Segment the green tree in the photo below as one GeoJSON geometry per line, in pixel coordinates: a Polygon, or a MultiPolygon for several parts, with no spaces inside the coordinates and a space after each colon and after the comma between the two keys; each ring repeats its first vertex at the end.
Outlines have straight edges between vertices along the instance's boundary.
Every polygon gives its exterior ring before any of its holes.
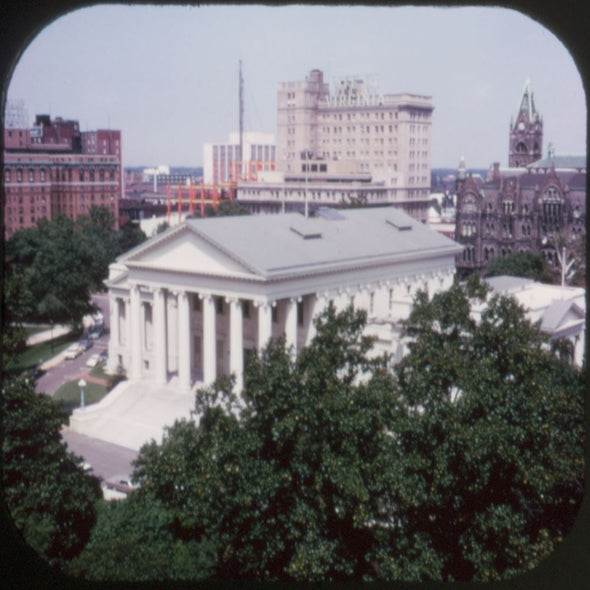
{"type": "Polygon", "coordinates": [[[489,262],[486,273],[488,277],[504,275],[528,278],[542,282],[552,282],[552,277],[550,269],[540,252],[518,252],[503,257],[495,258],[489,262]]]}
{"type": "Polygon", "coordinates": [[[91,291],[99,291],[104,289],[103,281],[108,277],[108,265],[115,260],[116,256],[120,253],[118,243],[118,232],[114,231],[115,219],[111,212],[105,207],[92,206],[88,215],[78,218],[77,223],[80,239],[86,254],[86,258],[90,264],[89,273],[92,279],[91,291]]]}
{"type": "Polygon", "coordinates": [[[72,220],[64,216],[59,215],[52,220],[41,219],[36,227],[22,232],[16,232],[7,245],[7,262],[13,273],[22,273],[24,282],[24,286],[33,300],[39,303],[29,319],[46,319],[45,312],[48,308],[45,304],[39,306],[49,294],[56,298],[62,305],[52,307],[57,313],[52,320],[59,322],[76,324],[80,322],[85,314],[90,313],[93,309],[90,299],[91,290],[95,283],[95,279],[92,275],[93,261],[93,252],[72,220]]]}
{"type": "Polygon", "coordinates": [[[84,474],[80,465],[81,459],[68,452],[62,441],[60,432],[64,418],[50,398],[35,393],[33,384],[20,377],[6,381],[2,389],[2,416],[3,438],[2,442],[3,484],[5,501],[16,527],[22,534],[26,542],[51,564],[63,567],[80,552],[86,543],[95,520],[95,503],[102,496],[98,478],[84,474]]]}
{"type": "Polygon", "coordinates": [[[206,209],[206,216],[224,216],[247,215],[251,214],[247,207],[235,200],[223,200],[220,201],[216,210],[212,208],[210,209],[206,209]]]}
{"type": "Polygon", "coordinates": [[[338,315],[331,307],[318,322],[318,333],[313,343],[294,361],[283,340],[269,346],[260,357],[254,356],[248,366],[245,389],[240,401],[233,395],[231,380],[220,380],[216,387],[198,394],[196,410],[202,415],[198,427],[191,423],[180,423],[170,429],[162,445],[154,443],[143,448],[136,464],[136,478],[143,484],[139,493],[152,493],[174,513],[176,533],[181,538],[198,539],[216,552],[215,578],[308,580],[341,579],[375,574],[374,566],[365,559],[374,539],[366,522],[378,517],[383,484],[380,475],[387,466],[385,451],[391,443],[386,433],[387,416],[392,404],[390,388],[375,385],[378,380],[388,380],[381,361],[370,362],[366,356],[372,341],[362,335],[365,316],[350,310],[338,315]],[[373,367],[376,375],[370,383],[357,382],[360,372],[373,367]]]}
{"type": "Polygon", "coordinates": [[[12,272],[10,268],[4,265],[4,271],[2,297],[2,373],[10,371],[14,366],[19,354],[26,349],[26,332],[22,324],[30,314],[34,306],[31,296],[24,284],[24,279],[21,274],[12,272]]]}
{"type": "MultiPolygon", "coordinates": [[[[370,360],[371,339],[364,336],[365,314],[349,309],[339,314],[331,307],[316,321],[317,335],[296,360],[281,339],[247,362],[244,392],[238,398],[228,377],[197,393],[195,410],[201,419],[179,421],[168,429],[162,442],[144,445],[136,462],[134,476],[142,485],[132,496],[136,507],[120,520],[137,533],[128,555],[154,562],[147,544],[155,543],[176,564],[173,577],[191,574],[185,559],[199,562],[199,577],[265,580],[496,580],[533,567],[556,547],[574,522],[583,492],[583,385],[580,372],[560,362],[512,298],[488,297],[485,287],[474,281],[430,298],[420,293],[404,330],[410,353],[391,372],[385,358],[370,360]],[[472,318],[472,305],[481,304],[481,318],[472,318]],[[149,526],[136,520],[148,513],[149,526]]],[[[106,523],[92,548],[100,564],[95,576],[101,577],[115,556],[106,549],[111,541],[121,550],[122,526],[106,523]]],[[[92,558],[88,553],[79,559],[86,564],[85,575],[91,576],[92,558]]]]}
{"type": "Polygon", "coordinates": [[[147,239],[146,235],[137,224],[131,222],[126,224],[117,232],[116,239],[116,245],[115,256],[118,256],[139,245],[147,239]]]}
{"type": "Polygon", "coordinates": [[[92,580],[107,580],[111,582],[128,581],[179,580],[199,580],[211,575],[215,556],[204,546],[193,540],[176,539],[169,510],[157,499],[145,494],[132,493],[124,500],[99,503],[97,521],[88,543],[81,554],[72,561],[69,571],[72,575],[92,580]]]}
{"type": "MultiPolygon", "coordinates": [[[[430,299],[423,293],[419,295],[405,329],[411,351],[396,368],[400,397],[399,414],[392,428],[397,442],[392,460],[400,476],[395,479],[391,504],[405,540],[415,539],[411,550],[420,554],[420,542],[429,541],[424,558],[429,558],[433,548],[440,561],[440,576],[447,580],[497,580],[534,567],[558,545],[574,522],[583,494],[583,381],[580,373],[560,360],[548,349],[541,333],[527,321],[523,311],[513,299],[493,296],[484,305],[479,322],[469,315],[472,304],[484,301],[481,286],[457,286],[430,299]]],[[[395,561],[390,570],[395,576],[404,574],[395,561]]]]}

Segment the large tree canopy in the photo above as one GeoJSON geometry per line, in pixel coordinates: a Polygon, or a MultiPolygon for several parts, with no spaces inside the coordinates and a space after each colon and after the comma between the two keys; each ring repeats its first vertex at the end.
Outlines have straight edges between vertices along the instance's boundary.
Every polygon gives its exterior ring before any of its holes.
{"type": "MultiPolygon", "coordinates": [[[[138,532],[132,553],[141,561],[144,540],[157,538],[163,553],[175,560],[174,577],[190,576],[190,563],[200,560],[199,577],[270,580],[484,580],[501,578],[534,566],[560,542],[574,520],[582,495],[582,382],[579,373],[545,349],[543,339],[513,300],[492,297],[478,322],[470,314],[471,303],[487,296],[482,286],[456,287],[431,299],[420,293],[404,330],[410,353],[391,371],[384,359],[368,360],[372,341],[364,336],[365,314],[351,309],[337,314],[332,306],[317,320],[317,336],[295,361],[281,339],[247,362],[244,393],[239,397],[232,393],[232,381],[222,380],[197,395],[198,422],[182,421],[169,428],[162,443],[144,445],[137,460],[135,476],[142,486],[127,501],[154,508],[149,531],[139,520],[132,527],[138,532]]],[[[100,578],[107,571],[109,526],[102,526],[78,561],[80,574],[100,578]]],[[[122,528],[113,525],[110,538],[117,539],[122,528]]]]}
{"type": "Polygon", "coordinates": [[[16,378],[2,384],[2,466],[4,498],[14,523],[28,544],[53,565],[64,566],[81,551],[88,539],[95,520],[95,502],[102,496],[98,479],[85,474],[80,466],[82,459],[68,452],[61,439],[61,427],[65,418],[48,396],[35,394],[33,384],[23,378],[16,378]]]}
{"type": "MultiPolygon", "coordinates": [[[[88,216],[80,217],[76,222],[62,215],[58,215],[51,220],[40,219],[36,227],[17,231],[6,244],[5,274],[8,286],[19,280],[20,289],[34,304],[27,307],[26,319],[77,324],[92,308],[90,297],[92,292],[103,288],[103,280],[107,277],[109,264],[121,253],[143,241],[147,237],[137,228],[131,227],[114,232],[114,218],[106,208],[92,207],[88,216]]],[[[4,321],[11,324],[12,320],[9,313],[4,321]]],[[[9,296],[5,285],[5,299],[9,296]]]]}
{"type": "Polygon", "coordinates": [[[428,539],[437,556],[442,556],[441,574],[444,579],[496,579],[534,567],[557,546],[574,522],[583,494],[583,382],[581,373],[558,360],[547,348],[542,334],[525,319],[524,312],[513,299],[492,296],[477,323],[469,314],[470,304],[483,295],[480,290],[457,286],[428,300],[425,294],[420,294],[406,327],[411,350],[396,369],[402,411],[394,426],[397,442],[394,461],[401,474],[392,503],[406,538],[428,539]]]}

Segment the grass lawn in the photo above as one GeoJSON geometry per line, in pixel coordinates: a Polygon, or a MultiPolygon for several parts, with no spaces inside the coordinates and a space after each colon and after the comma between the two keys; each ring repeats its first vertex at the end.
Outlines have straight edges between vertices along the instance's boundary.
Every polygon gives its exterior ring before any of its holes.
{"type": "MultiPolygon", "coordinates": [[[[75,408],[79,407],[80,403],[80,388],[77,380],[65,383],[57,389],[52,397],[54,401],[61,402],[62,410],[69,416],[75,408]]],[[[102,385],[92,383],[88,383],[84,389],[85,404],[88,405],[96,403],[102,399],[106,395],[108,388],[102,385]]]]}
{"type": "Polygon", "coordinates": [[[39,333],[49,330],[52,327],[49,325],[39,325],[37,326],[25,326],[25,331],[27,335],[27,337],[39,333]]]}
{"type": "Polygon", "coordinates": [[[91,369],[89,374],[94,377],[111,381],[113,376],[106,373],[105,374],[104,366],[102,365],[97,365],[97,366],[91,369]]]}
{"type": "Polygon", "coordinates": [[[71,332],[56,338],[52,341],[47,341],[28,347],[23,353],[19,355],[18,361],[13,372],[19,373],[26,370],[33,370],[38,364],[51,358],[66,349],[69,345],[77,340],[80,335],[75,332],[71,332]],[[52,349],[52,343],[53,341],[53,352],[52,349]]]}

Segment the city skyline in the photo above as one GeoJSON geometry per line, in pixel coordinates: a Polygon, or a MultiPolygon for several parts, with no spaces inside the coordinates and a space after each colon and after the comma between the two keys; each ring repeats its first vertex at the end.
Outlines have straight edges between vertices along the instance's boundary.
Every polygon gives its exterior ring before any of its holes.
{"type": "Polygon", "coordinates": [[[376,74],[382,94],[407,92],[433,96],[432,167],[456,167],[462,156],[469,168],[487,167],[494,161],[507,165],[509,120],[516,115],[525,81],[530,78],[538,111],[544,119],[544,155],[550,142],[558,154],[584,154],[586,150],[586,105],[581,79],[571,55],[555,35],[524,14],[504,8],[451,8],[328,6],[249,6],[160,7],[154,6],[99,6],[73,11],[50,24],[26,47],[9,83],[7,98],[24,100],[29,124],[41,113],[79,120],[82,130],[101,128],[122,129],[124,166],[202,166],[204,143],[225,141],[230,133],[238,130],[238,72],[241,59],[245,83],[245,130],[276,133],[278,83],[304,79],[314,67],[323,71],[328,82],[338,75],[376,74]]]}

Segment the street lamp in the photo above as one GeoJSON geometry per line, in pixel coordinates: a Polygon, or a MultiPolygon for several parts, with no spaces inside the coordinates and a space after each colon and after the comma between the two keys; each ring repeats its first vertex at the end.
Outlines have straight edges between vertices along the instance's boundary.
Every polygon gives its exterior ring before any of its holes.
{"type": "Polygon", "coordinates": [[[78,385],[80,388],[80,408],[84,408],[85,406],[84,393],[84,388],[85,388],[87,384],[85,380],[84,379],[80,379],[79,383],[78,381],[78,385]]]}

